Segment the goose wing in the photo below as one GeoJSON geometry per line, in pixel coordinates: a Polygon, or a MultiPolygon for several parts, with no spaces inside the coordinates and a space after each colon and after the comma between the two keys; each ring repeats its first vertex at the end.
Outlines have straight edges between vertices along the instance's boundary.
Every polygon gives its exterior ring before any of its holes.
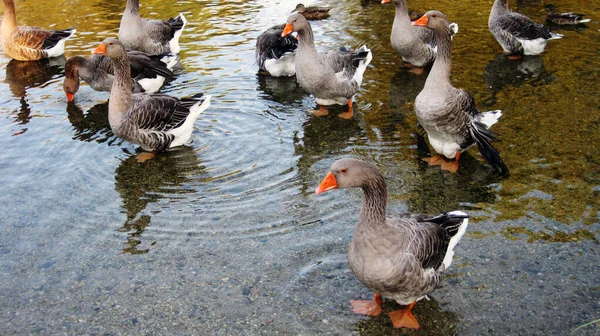
{"type": "Polygon", "coordinates": [[[130,120],[136,124],[141,129],[156,131],[161,131],[165,132],[176,128],[182,125],[190,113],[190,107],[195,104],[198,100],[192,100],[180,99],[163,94],[134,94],[134,104],[129,113],[130,120]]]}
{"type": "Polygon", "coordinates": [[[174,76],[174,73],[166,67],[168,66],[160,60],[161,55],[156,56],[152,56],[146,53],[139,51],[132,51],[127,52],[128,59],[130,63],[131,73],[132,78],[139,80],[145,78],[156,78],[158,75],[166,78],[174,76]]]}
{"type": "Polygon", "coordinates": [[[541,24],[533,22],[530,18],[519,13],[510,12],[503,15],[498,18],[498,22],[501,28],[517,38],[527,40],[533,40],[539,38],[549,39],[552,37],[548,29],[541,24]]]}
{"type": "Polygon", "coordinates": [[[284,37],[281,37],[285,24],[277,25],[270,28],[258,36],[256,44],[256,61],[260,69],[264,69],[264,62],[268,59],[278,59],[287,53],[294,52],[297,48],[298,42],[296,38],[290,34],[284,37]]]}
{"type": "Polygon", "coordinates": [[[427,269],[432,268],[436,270],[440,269],[448,251],[452,238],[458,234],[460,228],[464,221],[468,216],[461,212],[452,212],[434,216],[419,214],[401,214],[401,220],[410,223],[411,234],[407,252],[413,254],[420,263],[423,269],[427,269]]]}

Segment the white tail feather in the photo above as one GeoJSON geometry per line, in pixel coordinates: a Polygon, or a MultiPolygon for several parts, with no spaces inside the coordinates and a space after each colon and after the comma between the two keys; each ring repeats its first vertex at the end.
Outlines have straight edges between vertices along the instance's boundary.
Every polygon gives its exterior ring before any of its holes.
{"type": "MultiPolygon", "coordinates": [[[[444,268],[445,270],[449,268],[452,262],[454,254],[454,248],[463,236],[465,234],[468,224],[468,218],[464,218],[462,223],[459,228],[455,236],[451,238],[448,248],[443,261],[444,268]]],[[[447,213],[450,215],[461,216],[469,217],[465,212],[461,211],[452,211],[447,213]]]]}
{"type": "Polygon", "coordinates": [[[187,21],[184,16],[181,13],[177,16],[182,18],[183,24],[182,28],[174,33],[174,36],[169,42],[170,51],[175,54],[179,53],[180,51],[179,40],[181,36],[186,24],[187,24],[187,21]]]}
{"type": "Polygon", "coordinates": [[[67,40],[75,34],[76,30],[77,29],[73,29],[70,35],[67,37],[59,41],[58,42],[54,47],[44,50],[48,53],[48,57],[55,57],[63,55],[65,51],[65,44],[67,40]]]}
{"type": "Polygon", "coordinates": [[[501,110],[495,110],[491,111],[483,112],[479,115],[479,121],[486,125],[488,129],[497,122],[502,115],[502,114],[501,110]]]}
{"type": "Polygon", "coordinates": [[[174,147],[182,145],[190,138],[193,130],[194,123],[200,114],[206,110],[210,105],[211,95],[207,95],[202,98],[205,100],[194,105],[190,109],[190,113],[183,124],[179,127],[168,132],[167,133],[175,136],[175,138],[169,147],[174,147]]]}
{"type": "Polygon", "coordinates": [[[362,52],[364,51],[368,52],[367,58],[359,63],[359,65],[353,77],[353,78],[358,84],[360,86],[362,82],[364,72],[365,72],[368,65],[371,61],[373,56],[371,50],[366,47],[366,45],[363,45],[358,51],[358,52],[362,52]]]}

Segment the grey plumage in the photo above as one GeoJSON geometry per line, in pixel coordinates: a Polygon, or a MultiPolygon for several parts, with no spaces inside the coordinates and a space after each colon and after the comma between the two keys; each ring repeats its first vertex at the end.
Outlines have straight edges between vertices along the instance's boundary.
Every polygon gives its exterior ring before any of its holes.
{"type": "Polygon", "coordinates": [[[311,26],[302,15],[297,13],[291,15],[287,21],[298,34],[298,48],[296,54],[296,77],[301,87],[318,99],[325,100],[335,100],[339,104],[343,104],[356,93],[362,80],[362,75],[372,57],[371,51],[364,46],[355,51],[343,49],[323,54],[317,52],[314,43],[314,36],[311,26]]]}
{"type": "Polygon", "coordinates": [[[210,96],[196,95],[190,98],[180,99],[163,94],[132,93],[131,80],[131,72],[126,52],[122,43],[114,38],[108,38],[103,43],[105,49],[96,52],[103,52],[113,60],[114,79],[109,102],[109,122],[112,130],[115,135],[130,142],[138,144],[146,151],[161,151],[173,146],[183,144],[190,136],[193,129],[193,123],[200,113],[204,111],[210,104],[210,96]]]}
{"type": "Polygon", "coordinates": [[[456,154],[465,150],[474,144],[477,144],[480,152],[486,161],[502,174],[508,173],[508,169],[500,157],[498,151],[493,148],[490,142],[498,140],[488,129],[498,118],[491,121],[484,119],[486,115],[479,112],[471,95],[464,90],[453,87],[449,80],[451,64],[451,39],[447,21],[443,13],[436,11],[426,13],[428,19],[427,26],[435,32],[438,43],[438,54],[424,87],[415,100],[415,112],[420,123],[427,132],[431,144],[438,153],[450,158],[454,158],[456,154]]]}
{"type": "MultiPolygon", "coordinates": [[[[73,95],[79,90],[79,79],[84,80],[89,86],[98,91],[110,91],[113,83],[114,74],[113,63],[109,57],[102,55],[93,55],[88,58],[81,56],[75,56],[68,59],[65,65],[65,77],[63,87],[66,93],[73,95]]],[[[133,92],[144,92],[148,89],[152,92],[160,87],[160,85],[151,88],[142,86],[141,81],[148,79],[155,79],[162,77],[161,85],[164,79],[175,75],[161,59],[163,55],[155,56],[151,56],[145,53],[137,51],[127,51],[127,58],[129,62],[132,80],[133,92]]]]}
{"type": "Polygon", "coordinates": [[[255,53],[256,62],[260,70],[268,71],[265,67],[265,62],[270,59],[280,59],[284,54],[294,53],[298,45],[298,41],[294,36],[290,35],[283,37],[281,35],[283,31],[285,24],[279,24],[281,25],[276,25],[266,30],[257,37],[255,53]]]}
{"type": "Polygon", "coordinates": [[[180,53],[178,41],[186,22],[185,18],[181,14],[175,18],[171,18],[168,20],[151,20],[140,17],[139,10],[139,0],[128,0],[119,28],[118,38],[125,46],[128,50],[137,50],[145,52],[152,55],[157,55],[167,53],[180,53]]]}
{"type": "Polygon", "coordinates": [[[563,35],[553,33],[541,24],[533,22],[530,18],[522,14],[510,11],[507,6],[507,0],[495,0],[494,4],[490,13],[488,24],[489,29],[506,53],[515,54],[536,55],[542,52],[548,40],[561,38],[563,35]]]}
{"type": "Polygon", "coordinates": [[[408,304],[420,299],[435,289],[440,281],[442,273],[451,262],[452,249],[465,232],[468,221],[468,214],[458,211],[433,216],[429,215],[403,213],[386,216],[386,205],[387,193],[384,178],[372,164],[354,159],[342,159],[334,162],[329,171],[334,177],[338,188],[360,187],[363,191],[364,195],[357,225],[348,253],[348,259],[350,267],[359,280],[370,290],[396,300],[399,304],[408,304]]]}

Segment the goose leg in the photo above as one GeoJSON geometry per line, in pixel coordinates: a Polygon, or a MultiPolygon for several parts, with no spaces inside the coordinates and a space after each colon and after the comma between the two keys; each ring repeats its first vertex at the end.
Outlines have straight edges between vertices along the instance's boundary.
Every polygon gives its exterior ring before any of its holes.
{"type": "Polygon", "coordinates": [[[412,73],[413,73],[417,75],[421,75],[424,71],[424,67],[416,67],[416,66],[412,68],[408,71],[412,73]]]}
{"type": "Polygon", "coordinates": [[[435,165],[442,165],[446,162],[442,155],[438,154],[435,156],[434,156],[427,158],[422,158],[423,161],[428,162],[428,163],[430,166],[435,165]]]}
{"type": "Polygon", "coordinates": [[[348,101],[348,111],[340,114],[338,116],[344,119],[348,119],[352,118],[353,114],[352,100],[351,97],[348,101]]]}
{"type": "Polygon", "coordinates": [[[138,163],[142,163],[151,159],[155,157],[156,156],[156,152],[142,152],[136,155],[136,160],[138,163]]]}
{"type": "Polygon", "coordinates": [[[455,158],[455,160],[451,162],[443,162],[441,165],[441,170],[445,170],[455,173],[458,171],[459,166],[459,162],[460,152],[457,152],[455,158]]]}
{"type": "Polygon", "coordinates": [[[515,55],[507,55],[507,58],[510,60],[518,60],[522,58],[522,55],[518,54],[513,54],[515,55]]]}
{"type": "Polygon", "coordinates": [[[353,313],[360,314],[370,316],[378,316],[381,312],[381,308],[383,301],[381,294],[375,294],[372,301],[366,300],[351,300],[350,302],[353,308],[353,313]]]}
{"type": "Polygon", "coordinates": [[[310,111],[310,113],[318,117],[323,116],[329,115],[328,114],[329,112],[321,105],[319,105],[319,109],[310,111]]]}
{"type": "Polygon", "coordinates": [[[417,320],[412,313],[412,309],[415,305],[416,301],[412,303],[406,308],[402,309],[388,313],[389,318],[390,317],[395,328],[399,328],[404,327],[412,329],[419,329],[420,326],[417,320]]]}

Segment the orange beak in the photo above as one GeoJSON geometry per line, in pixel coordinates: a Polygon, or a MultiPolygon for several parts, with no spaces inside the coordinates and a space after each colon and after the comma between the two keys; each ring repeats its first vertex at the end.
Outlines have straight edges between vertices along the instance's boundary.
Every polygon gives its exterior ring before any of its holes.
{"type": "Polygon", "coordinates": [[[281,37],[284,37],[293,32],[293,28],[291,24],[287,23],[281,35],[281,37]]]}
{"type": "Polygon", "coordinates": [[[389,3],[392,1],[390,0],[382,0],[381,3],[384,4],[389,3]]]}
{"type": "Polygon", "coordinates": [[[106,45],[103,43],[102,43],[92,51],[92,54],[106,54],[106,45]]]}
{"type": "Polygon", "coordinates": [[[320,194],[327,191],[338,188],[338,185],[334,175],[330,172],[329,172],[322,181],[315,191],[316,194],[320,194]]]}
{"type": "Polygon", "coordinates": [[[69,103],[73,101],[74,99],[74,94],[66,92],[68,93],[66,93],[67,99],[67,100],[69,103]]]}
{"type": "Polygon", "coordinates": [[[426,27],[428,23],[428,19],[427,15],[423,15],[422,17],[417,20],[413,22],[412,23],[413,26],[419,26],[426,27]]]}

